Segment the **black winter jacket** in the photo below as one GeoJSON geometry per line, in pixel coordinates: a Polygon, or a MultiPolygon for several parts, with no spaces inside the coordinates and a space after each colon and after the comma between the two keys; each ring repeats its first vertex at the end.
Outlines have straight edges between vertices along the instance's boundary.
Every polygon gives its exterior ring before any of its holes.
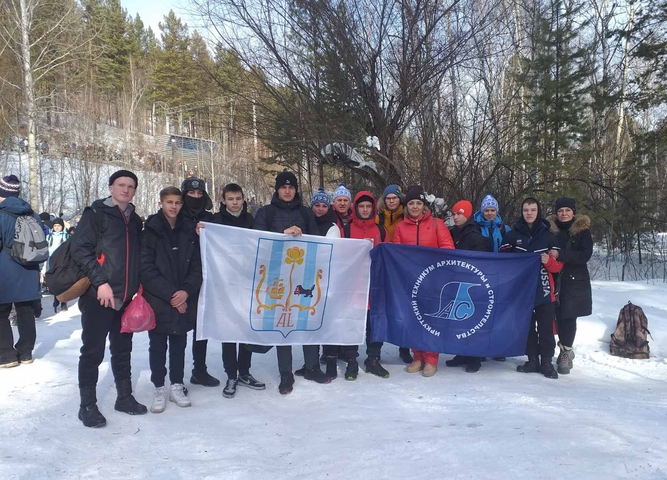
{"type": "Polygon", "coordinates": [[[77,227],[76,235],[72,237],[71,248],[71,256],[91,281],[91,286],[85,295],[96,296],[98,287],[106,283],[110,284],[116,302],[128,303],[139,288],[140,235],[142,227],[141,220],[134,210],[134,206],[130,204],[125,212],[111,202],[111,197],[94,201],[91,206],[86,208],[77,227]],[[103,231],[96,235],[94,209],[104,213],[103,231]],[[98,261],[97,252],[101,255],[98,261]]]}
{"type": "Polygon", "coordinates": [[[590,230],[590,217],[583,215],[576,215],[571,222],[562,223],[553,215],[548,218],[551,224],[551,230],[559,239],[560,248],[558,260],[564,263],[563,269],[558,275],[556,282],[559,287],[559,315],[563,318],[572,318],[590,315],[592,311],[592,296],[590,278],[587,263],[591,258],[593,250],[593,242],[590,230]]]}
{"type": "Polygon", "coordinates": [[[163,213],[160,211],[147,219],[141,239],[141,282],[144,292],[144,296],[154,310],[156,317],[156,332],[181,335],[185,334],[195,326],[197,297],[202,283],[202,269],[198,237],[195,232],[195,225],[189,218],[179,215],[175,228],[172,229],[163,213]],[[185,290],[188,294],[186,313],[181,314],[170,304],[172,296],[179,290],[185,290]]]}
{"type": "Polygon", "coordinates": [[[326,214],[320,217],[316,217],[316,221],[318,228],[319,235],[326,236],[329,230],[333,226],[337,226],[337,218],[336,214],[331,207],[330,207],[326,214]]]}
{"type": "Polygon", "coordinates": [[[247,210],[247,204],[244,200],[243,208],[239,217],[234,216],[228,212],[224,204],[221,203],[219,212],[214,215],[212,221],[214,223],[223,225],[234,226],[242,228],[252,228],[254,217],[247,210]]]}
{"type": "Polygon", "coordinates": [[[297,226],[301,229],[303,234],[318,235],[319,231],[314,215],[310,209],[302,206],[301,196],[297,193],[291,202],[287,202],[280,200],[276,191],[273,196],[271,203],[258,209],[252,229],[281,233],[285,230],[293,226],[297,226]],[[268,210],[273,209],[272,213],[268,210]],[[271,216],[273,217],[270,223],[271,216]]]}
{"type": "MultiPolygon", "coordinates": [[[[551,249],[558,249],[558,239],[550,230],[550,224],[545,218],[539,217],[531,230],[523,218],[516,222],[511,230],[504,235],[502,244],[498,252],[528,252],[545,253],[551,249]]],[[[535,306],[555,302],[555,285],[553,274],[558,273],[562,268],[562,263],[550,257],[546,265],[540,263],[539,279],[535,296],[535,306]]]]}
{"type": "Polygon", "coordinates": [[[488,240],[482,235],[480,226],[471,217],[462,227],[454,226],[450,229],[450,232],[456,249],[476,251],[494,251],[490,249],[491,245],[488,240]]]}

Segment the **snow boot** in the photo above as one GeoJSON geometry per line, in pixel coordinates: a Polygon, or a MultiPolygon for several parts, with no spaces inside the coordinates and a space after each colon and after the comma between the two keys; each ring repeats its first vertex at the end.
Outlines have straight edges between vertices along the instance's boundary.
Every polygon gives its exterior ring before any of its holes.
{"type": "Polygon", "coordinates": [[[115,410],[126,413],[130,415],[142,415],[147,413],[147,408],[136,401],[132,394],[132,387],[131,382],[129,379],[123,380],[116,383],[117,395],[118,395],[114,406],[115,410]]]}
{"type": "Polygon", "coordinates": [[[265,383],[259,381],[254,378],[250,373],[246,375],[239,375],[238,380],[238,385],[247,387],[256,390],[264,390],[266,387],[265,383]]]}
{"type": "Polygon", "coordinates": [[[506,361],[506,357],[493,357],[493,360],[496,361],[500,362],[504,362],[506,361]]]}
{"type": "Polygon", "coordinates": [[[560,353],[557,359],[557,372],[561,374],[569,374],[571,369],[573,368],[573,359],[575,358],[575,354],[572,347],[563,346],[559,341],[558,345],[560,349],[560,353]]]}
{"type": "Polygon", "coordinates": [[[481,367],[481,359],[476,357],[470,357],[470,358],[466,367],[465,371],[469,373],[475,373],[479,371],[481,367]]]}
{"type": "Polygon", "coordinates": [[[226,385],[222,391],[222,395],[226,398],[232,398],[235,396],[237,389],[238,380],[236,379],[228,379],[226,385]]]}
{"type": "Polygon", "coordinates": [[[539,362],[539,357],[535,356],[536,357],[529,357],[528,361],[522,365],[517,366],[516,371],[524,373],[538,373],[540,365],[539,362]]]}
{"type": "Polygon", "coordinates": [[[177,384],[171,384],[170,389],[169,400],[174,403],[175,403],[180,407],[191,407],[191,402],[187,395],[188,391],[182,383],[177,384]]]}
{"type": "Polygon", "coordinates": [[[332,380],[337,378],[337,357],[327,357],[326,368],[326,376],[330,378],[332,380]]]}
{"type": "Polygon", "coordinates": [[[381,366],[379,357],[368,357],[365,361],[366,373],[370,373],[383,378],[389,378],[389,372],[381,366]]]}
{"type": "Polygon", "coordinates": [[[407,364],[411,364],[414,360],[410,352],[410,349],[406,347],[400,347],[399,350],[399,356],[404,363],[407,364]]]}
{"type": "Polygon", "coordinates": [[[151,406],[151,413],[161,413],[165,410],[166,406],[166,389],[165,385],[160,387],[156,387],[154,391],[154,395],[153,402],[151,406]]]}
{"type": "Polygon", "coordinates": [[[311,380],[321,384],[326,384],[331,382],[332,378],[331,378],[321,371],[321,370],[318,364],[312,369],[306,369],[304,377],[307,380],[311,380]]]}
{"type": "Polygon", "coordinates": [[[327,360],[327,356],[323,353],[322,353],[319,359],[320,364],[322,365],[326,365],[327,360]]]}
{"type": "Polygon", "coordinates": [[[546,359],[543,358],[539,370],[539,372],[543,374],[546,378],[556,379],[558,378],[558,374],[554,368],[550,358],[546,359]]]}
{"type": "Polygon", "coordinates": [[[346,371],[345,374],[345,379],[349,381],[353,381],[357,379],[359,368],[359,367],[358,363],[356,359],[350,359],[347,365],[346,371]]]}
{"type": "Polygon", "coordinates": [[[86,427],[95,428],[106,426],[106,418],[100,413],[96,404],[96,386],[89,387],[79,387],[81,400],[80,408],[78,414],[78,418],[86,427]]]}
{"type": "Polygon", "coordinates": [[[418,360],[414,360],[412,363],[405,368],[405,371],[409,373],[417,373],[422,370],[424,366],[422,362],[418,360]]]}
{"type": "Polygon", "coordinates": [[[279,392],[284,395],[292,392],[294,383],[294,376],[290,373],[285,374],[281,374],[281,381],[279,385],[279,392]]]}
{"type": "Polygon", "coordinates": [[[305,364],[299,369],[295,370],[294,375],[297,376],[303,377],[305,376],[306,368],[305,364]]]}
{"type": "Polygon", "coordinates": [[[205,366],[204,369],[200,371],[198,370],[192,370],[192,374],[190,380],[190,384],[200,385],[208,387],[215,387],[220,385],[220,381],[216,378],[211,376],[207,371],[205,366]]]}
{"type": "Polygon", "coordinates": [[[451,367],[456,367],[466,365],[468,362],[467,356],[457,355],[456,356],[449,360],[445,361],[446,366],[451,367]]]}
{"type": "Polygon", "coordinates": [[[434,376],[437,371],[437,366],[429,363],[425,363],[424,368],[421,374],[425,377],[430,377],[434,376]]]}

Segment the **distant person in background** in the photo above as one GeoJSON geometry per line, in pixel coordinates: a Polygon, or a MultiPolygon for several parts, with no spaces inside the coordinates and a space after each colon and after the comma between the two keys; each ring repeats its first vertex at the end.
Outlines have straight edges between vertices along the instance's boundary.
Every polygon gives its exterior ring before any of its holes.
{"type": "Polygon", "coordinates": [[[560,250],[549,250],[549,255],[563,263],[563,268],[558,276],[557,283],[559,291],[556,314],[560,353],[557,360],[557,372],[563,374],[569,374],[573,366],[574,353],[573,346],[575,338],[577,317],[587,316],[592,314],[592,297],[590,277],[587,266],[593,251],[593,242],[590,230],[590,218],[585,215],[576,214],[576,204],[574,198],[562,197],[556,200],[555,207],[556,216],[550,216],[551,231],[556,234],[559,240],[560,250]]]}
{"type": "MultiPolygon", "coordinates": [[[[200,222],[213,222],[213,214],[211,211],[213,207],[212,201],[206,190],[206,183],[201,179],[194,177],[190,177],[183,181],[181,185],[181,189],[183,197],[183,205],[181,214],[192,220],[195,225],[200,222]]],[[[207,348],[208,341],[204,340],[196,341],[196,325],[193,336],[192,356],[193,354],[193,368],[190,380],[191,384],[213,387],[220,385],[220,381],[208,373],[206,364],[207,348]]],[[[196,303],[194,306],[196,310],[196,303]]]]}
{"type": "MultiPolygon", "coordinates": [[[[64,228],[64,221],[60,218],[58,218],[53,221],[53,230],[47,237],[49,256],[49,260],[57,248],[64,243],[70,236],[68,232],[64,228]]],[[[67,311],[68,307],[66,302],[59,302],[54,295],[53,303],[54,313],[57,313],[59,305],[61,307],[61,311],[67,311]]],[[[50,269],[50,261],[43,263],[41,279],[43,283],[44,274],[50,269]]]]}
{"type": "Polygon", "coordinates": [[[16,367],[20,364],[29,364],[33,362],[32,355],[36,339],[35,315],[37,310],[41,311],[39,280],[39,266],[27,267],[15,261],[9,253],[14,241],[16,216],[29,215],[39,218],[32,210],[28,203],[19,198],[21,183],[15,175],[10,175],[0,179],[0,368],[16,367]],[[9,317],[13,305],[16,309],[19,338],[15,345],[9,317]]]}

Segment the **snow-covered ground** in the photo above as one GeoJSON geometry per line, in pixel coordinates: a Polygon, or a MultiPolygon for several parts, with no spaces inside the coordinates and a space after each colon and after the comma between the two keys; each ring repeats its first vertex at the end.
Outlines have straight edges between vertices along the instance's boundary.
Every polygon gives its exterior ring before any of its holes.
{"type": "MultiPolygon", "coordinates": [[[[277,390],[278,379],[275,352],[254,356],[252,373],[269,385],[265,392],[240,388],[235,399],[224,399],[219,388],[189,386],[193,407],[184,410],[169,403],[164,413],[133,417],[113,411],[115,392],[108,360],[101,366],[98,393],[100,409],[108,420],[105,429],[86,429],[76,418],[78,404],[77,363],[80,340],[80,323],[77,308],[39,320],[34,364],[0,371],[0,479],[117,478],[128,479],[234,479],[238,478],[353,479],[614,479],[618,478],[667,479],[667,303],[667,284],[594,282],[594,315],[579,321],[574,372],[553,381],[536,374],[516,373],[517,357],[502,363],[488,360],[476,375],[444,366],[444,355],[438,375],[429,379],[405,373],[394,346],[384,346],[383,362],[392,375],[388,380],[362,374],[355,383],[339,378],[327,386],[298,379],[293,394],[282,397],[277,390]],[[653,338],[651,360],[633,361],[609,356],[608,343],[620,308],[629,300],[645,308],[653,338]]],[[[149,406],[152,398],[146,334],[135,335],[133,357],[135,397],[149,406]]],[[[208,370],[224,379],[219,344],[209,344],[208,370]]],[[[295,348],[294,368],[301,367],[301,353],[295,348]]],[[[51,298],[44,299],[46,317],[51,298]]],[[[188,352],[187,379],[191,357],[188,352]]]]}

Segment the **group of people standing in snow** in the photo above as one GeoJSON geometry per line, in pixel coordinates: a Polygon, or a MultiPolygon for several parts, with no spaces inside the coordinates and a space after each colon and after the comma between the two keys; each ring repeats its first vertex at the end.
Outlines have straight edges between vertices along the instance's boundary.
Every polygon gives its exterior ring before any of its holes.
{"type": "MultiPolygon", "coordinates": [[[[188,177],[179,188],[170,185],[160,192],[160,209],[143,223],[131,203],[139,183],[135,173],[122,169],[109,177],[109,197],[96,201],[84,211],[71,242],[71,254],[92,284],[79,301],[82,326],[82,345],[78,371],[81,402],[78,417],[87,427],[100,427],[107,423],[97,406],[96,389],[99,365],[103,361],[107,336],[110,342],[111,364],[117,390],[115,409],[132,415],[145,414],[149,410],[132,396],[130,359],[133,335],[120,331],[122,313],[140,287],[156,315],[156,328],[149,332],[149,360],[154,391],[151,412],[163,412],[168,400],[183,408],[191,404],[184,381],[187,334],[196,327],[197,296],[203,279],[198,234],[207,222],[299,236],[303,234],[343,238],[366,239],[376,245],[383,242],[441,248],[496,252],[539,252],[542,263],[526,350],[528,361],[516,368],[521,372],[539,372],[550,379],[571,372],[577,317],[591,314],[591,287],[586,265],[593,251],[589,217],[576,214],[575,200],[563,196],[555,202],[554,215],[545,219],[538,199],[526,198],[521,204],[521,216],[511,227],[503,223],[496,198],[486,195],[476,213],[470,200],[460,200],[451,208],[453,224],[450,229],[432,213],[426,193],[419,185],[404,190],[396,184],[387,186],[378,202],[369,190],[354,195],[341,183],[330,196],[322,187],[311,195],[310,209],[304,203],[295,174],[281,171],[276,178],[272,202],[258,209],[255,218],[249,213],[242,188],[236,184],[225,185],[219,210],[215,214],[203,180],[188,177]],[[552,361],[555,351],[554,321],[557,328],[560,352],[554,369],[552,361]],[[171,388],[164,385],[168,373],[171,388]]],[[[39,297],[39,272],[14,263],[4,247],[12,243],[14,216],[0,214],[0,272],[9,272],[14,280],[0,289],[0,366],[31,362],[35,336],[33,301],[39,297]],[[20,339],[15,345],[8,318],[13,303],[17,310],[20,339]]],[[[324,385],[337,377],[337,360],[346,362],[345,379],[357,379],[359,346],[323,346],[321,357],[318,345],[303,345],[304,365],[293,372],[291,346],[276,346],[281,394],[291,393],[297,375],[324,385]]],[[[222,394],[229,399],[235,396],[238,385],[260,390],[266,386],[250,374],[253,345],[222,344],[223,366],[228,378],[222,394]]],[[[431,377],[437,372],[439,353],[399,347],[399,356],[407,365],[406,372],[431,377]]],[[[16,215],[32,215],[29,204],[18,198],[21,185],[15,175],[0,180],[0,211],[16,215]]],[[[189,383],[213,388],[221,383],[207,371],[207,340],[194,341],[192,346],[193,368],[189,383]]],[[[365,371],[386,379],[390,373],[380,364],[382,342],[371,342],[371,328],[367,317],[365,371]]],[[[477,372],[485,358],[457,356],[445,362],[448,367],[464,366],[467,372],[477,372]]]]}

